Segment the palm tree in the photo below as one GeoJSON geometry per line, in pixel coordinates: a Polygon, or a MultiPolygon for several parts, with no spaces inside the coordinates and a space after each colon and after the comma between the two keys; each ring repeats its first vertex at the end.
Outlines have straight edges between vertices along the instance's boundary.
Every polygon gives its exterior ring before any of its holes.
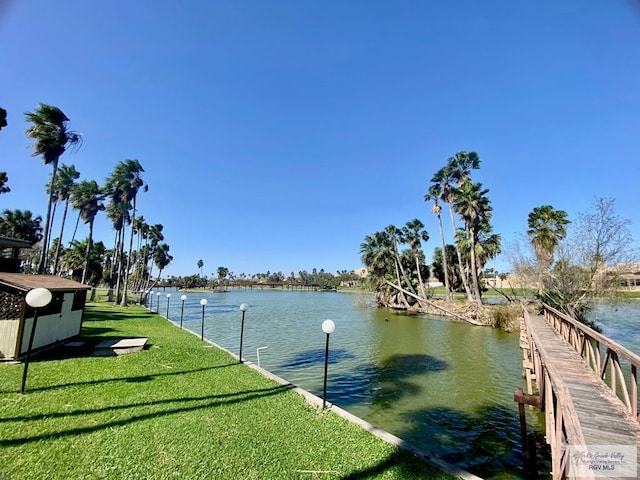
{"type": "Polygon", "coordinates": [[[538,275],[538,291],[541,295],[543,288],[543,278],[544,272],[548,271],[553,262],[554,252],[559,243],[565,238],[567,233],[565,228],[570,222],[567,218],[567,213],[562,210],[556,210],[550,205],[543,205],[534,209],[529,213],[528,220],[528,227],[527,234],[531,240],[538,265],[539,270],[538,275]]]}
{"type": "MultiPolygon", "coordinates": [[[[128,159],[118,163],[113,172],[107,179],[105,189],[111,198],[113,203],[122,203],[124,208],[128,211],[131,209],[132,213],[127,223],[132,224],[135,220],[137,196],[139,190],[147,191],[147,187],[141,176],[144,171],[138,160],[132,159],[128,159]]],[[[126,264],[123,269],[124,255],[124,241],[125,223],[121,225],[122,232],[121,236],[120,251],[117,272],[118,284],[116,297],[119,298],[121,285],[123,292],[121,299],[121,303],[124,307],[127,303],[127,293],[129,272],[133,246],[133,224],[131,228],[128,254],[126,260],[126,264]]]]}
{"type": "Polygon", "coordinates": [[[418,277],[421,291],[423,298],[427,297],[424,283],[422,277],[420,260],[422,241],[427,242],[429,239],[429,233],[424,229],[424,225],[418,218],[407,222],[405,226],[402,228],[404,236],[411,248],[415,262],[418,277]]]}
{"type": "Polygon", "coordinates": [[[158,268],[159,272],[158,273],[157,280],[159,281],[163,270],[174,258],[168,253],[170,248],[166,243],[161,243],[157,245],[153,255],[154,262],[158,268]]]}
{"type": "Polygon", "coordinates": [[[451,175],[451,179],[455,181],[459,187],[464,183],[471,181],[471,170],[479,169],[481,162],[477,153],[473,152],[460,151],[462,152],[457,152],[455,156],[448,159],[447,167],[451,175]]]}
{"type": "Polygon", "coordinates": [[[89,238],[80,242],[76,241],[71,242],[69,248],[65,250],[61,257],[61,264],[64,270],[71,270],[73,279],[81,282],[84,275],[86,281],[93,285],[97,284],[102,277],[104,260],[106,249],[102,241],[92,243],[87,258],[87,252],[89,245],[89,238]]]}
{"type": "Polygon", "coordinates": [[[567,213],[562,210],[556,210],[550,205],[544,205],[534,208],[528,217],[528,227],[527,234],[531,240],[537,260],[542,269],[546,270],[552,265],[555,248],[566,236],[566,227],[570,222],[567,218],[567,213]]]}
{"type": "Polygon", "coordinates": [[[139,190],[148,191],[148,187],[142,179],[142,174],[144,170],[138,161],[134,159],[129,159],[124,161],[124,167],[127,174],[127,181],[124,185],[124,189],[125,195],[124,200],[132,203],[132,211],[131,220],[132,226],[130,232],[129,246],[125,271],[125,275],[123,284],[124,288],[121,304],[123,306],[127,306],[127,292],[129,277],[129,273],[133,247],[134,230],[133,225],[135,222],[136,215],[137,195],[139,190]]]}
{"type": "Polygon", "coordinates": [[[0,218],[0,236],[14,238],[28,241],[32,244],[39,242],[43,237],[41,224],[42,220],[41,215],[34,218],[32,212],[28,210],[4,210],[0,218]]]}
{"type": "Polygon", "coordinates": [[[6,173],[7,172],[0,172],[0,194],[5,193],[7,193],[11,191],[9,187],[5,185],[8,181],[8,177],[6,173]]]}
{"type": "Polygon", "coordinates": [[[0,130],[8,125],[7,120],[7,112],[4,108],[0,107],[0,130]]]}
{"type": "MultiPolygon", "coordinates": [[[[446,252],[446,245],[444,233],[441,216],[442,208],[440,204],[440,199],[442,199],[444,195],[441,182],[437,182],[432,184],[429,188],[428,192],[424,197],[425,201],[433,201],[432,211],[437,217],[441,241],[442,252],[446,252]]],[[[445,301],[447,302],[452,299],[452,290],[449,278],[448,267],[449,269],[448,260],[446,254],[442,254],[442,264],[444,276],[445,292],[445,301]]]]}
{"type": "Polygon", "coordinates": [[[474,290],[474,297],[479,306],[481,306],[481,293],[479,285],[476,252],[477,231],[481,223],[490,221],[492,208],[490,202],[486,195],[489,191],[488,189],[482,190],[482,184],[466,181],[460,187],[455,189],[455,202],[453,206],[456,211],[462,218],[465,224],[470,244],[470,272],[474,290]]]}
{"type": "Polygon", "coordinates": [[[200,270],[200,275],[202,278],[202,269],[204,265],[204,263],[202,259],[199,259],[197,263],[197,266],[200,270]]]}
{"type": "Polygon", "coordinates": [[[74,165],[69,166],[62,164],[60,166],[56,180],[55,193],[56,191],[56,202],[60,201],[64,202],[64,207],[62,220],[60,230],[60,235],[57,243],[53,270],[54,276],[57,272],[60,252],[68,208],[69,203],[75,182],[81,174],[76,170],[74,165]]]}
{"type": "MultiPolygon", "coordinates": [[[[438,189],[441,194],[440,199],[448,205],[452,228],[452,232],[454,236],[454,243],[456,254],[458,261],[458,268],[461,269],[463,264],[460,250],[455,240],[455,236],[457,229],[453,212],[453,204],[455,196],[454,185],[457,181],[459,175],[455,170],[455,158],[451,157],[448,161],[447,165],[434,174],[431,180],[432,184],[439,185],[438,189]]],[[[473,300],[468,282],[464,273],[460,270],[459,275],[469,301],[473,300]]],[[[446,252],[446,248],[442,252],[446,252]]]]}
{"type": "Polygon", "coordinates": [[[75,188],[72,200],[74,207],[80,210],[80,215],[84,223],[89,225],[89,234],[86,248],[84,266],[81,280],[82,284],[86,281],[89,262],[90,253],[92,249],[93,231],[94,221],[97,214],[105,208],[102,201],[105,196],[95,180],[90,181],[86,180],[79,183],[75,188]]]}
{"type": "MultiPolygon", "coordinates": [[[[415,294],[415,290],[408,277],[401,261],[400,254],[398,247],[398,243],[405,243],[405,239],[402,230],[393,225],[390,225],[386,227],[385,231],[391,240],[392,244],[392,250],[396,261],[397,271],[399,271],[402,278],[410,291],[415,294]]],[[[398,285],[402,285],[400,278],[398,276],[398,285]]]]}
{"type": "Polygon", "coordinates": [[[69,146],[80,146],[82,138],[80,133],[68,129],[69,118],[58,108],[49,104],[40,103],[33,112],[25,112],[25,119],[33,124],[26,129],[27,138],[33,140],[34,151],[32,156],[42,156],[43,162],[47,165],[52,164],[52,171],[43,237],[43,249],[37,272],[42,275],[46,262],[48,241],[50,234],[51,207],[54,201],[54,193],[59,159],[69,146]]]}

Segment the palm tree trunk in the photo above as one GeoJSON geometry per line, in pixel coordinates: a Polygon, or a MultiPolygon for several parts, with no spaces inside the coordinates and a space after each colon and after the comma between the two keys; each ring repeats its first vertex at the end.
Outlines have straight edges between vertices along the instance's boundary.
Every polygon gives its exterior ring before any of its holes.
{"type": "Polygon", "coordinates": [[[482,305],[481,294],[478,277],[477,268],[476,254],[475,249],[475,232],[472,226],[469,229],[471,248],[470,256],[471,258],[471,272],[472,278],[475,294],[475,299],[479,307],[483,306],[482,305]]]}
{"type": "Polygon", "coordinates": [[[75,239],[77,232],[80,220],[80,213],[79,213],[77,218],[73,234],[70,242],[71,242],[72,244],[75,239]]]}
{"type": "Polygon", "coordinates": [[[89,258],[91,250],[92,245],[93,225],[94,222],[93,219],[89,223],[89,236],[85,253],[85,259],[82,276],[81,283],[85,283],[87,275],[89,258]]]}
{"type": "Polygon", "coordinates": [[[114,279],[116,270],[115,270],[118,245],[118,241],[120,229],[115,231],[114,245],[111,256],[110,275],[109,279],[108,302],[114,302],[114,290],[113,290],[115,283],[114,279]]]}
{"type": "Polygon", "coordinates": [[[60,253],[60,249],[62,245],[62,241],[66,220],[67,213],[68,209],[68,205],[69,201],[65,200],[65,206],[63,212],[62,222],[60,231],[60,235],[57,243],[55,261],[54,259],[53,273],[55,276],[58,272],[58,268],[60,253]]]}
{"type": "Polygon", "coordinates": [[[124,281],[123,294],[121,304],[121,306],[127,306],[127,295],[129,276],[129,270],[130,268],[132,251],[133,247],[134,229],[136,210],[136,196],[134,196],[133,199],[132,217],[131,221],[130,234],[128,254],[127,259],[126,266],[124,274],[124,281]]]}
{"type": "Polygon", "coordinates": [[[47,249],[50,235],[51,217],[51,213],[55,188],[55,183],[58,166],[58,158],[52,161],[52,175],[48,193],[49,197],[48,201],[45,225],[42,242],[42,251],[38,269],[38,274],[43,274],[45,269],[46,261],[48,252],[47,249]]]}
{"type": "Polygon", "coordinates": [[[418,254],[416,250],[414,250],[414,257],[416,265],[416,268],[420,286],[421,292],[424,299],[428,298],[427,297],[423,280],[421,275],[421,271],[419,259],[418,254]]]}
{"type": "Polygon", "coordinates": [[[437,216],[441,239],[442,251],[442,262],[444,275],[445,285],[445,302],[448,302],[452,300],[452,291],[450,283],[448,268],[448,261],[446,251],[446,246],[444,233],[441,216],[438,212],[437,216]]]}
{"type": "Polygon", "coordinates": [[[462,268],[463,264],[462,258],[458,244],[455,240],[456,228],[455,222],[453,214],[453,209],[451,203],[448,203],[449,209],[453,232],[454,238],[454,243],[457,256],[458,260],[458,267],[460,274],[461,279],[463,284],[468,301],[474,301],[473,294],[472,296],[471,292],[467,276],[466,277],[465,273],[462,268]]]}
{"type": "Polygon", "coordinates": [[[116,292],[115,303],[119,303],[121,301],[122,283],[122,271],[123,267],[124,247],[125,223],[124,220],[120,229],[118,249],[117,257],[116,272],[116,292]]]}

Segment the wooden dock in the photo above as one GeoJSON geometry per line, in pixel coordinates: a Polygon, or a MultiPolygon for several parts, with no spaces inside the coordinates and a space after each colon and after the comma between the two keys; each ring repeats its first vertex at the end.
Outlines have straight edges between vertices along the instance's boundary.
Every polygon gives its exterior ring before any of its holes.
{"type": "MultiPolygon", "coordinates": [[[[640,472],[638,460],[638,446],[640,442],[640,425],[638,421],[637,369],[640,365],[640,357],[595,331],[545,305],[544,316],[532,315],[525,311],[521,333],[521,346],[523,350],[523,364],[528,392],[525,396],[520,389],[516,391],[515,400],[520,403],[521,421],[524,414],[523,404],[539,406],[545,412],[546,426],[546,439],[551,448],[553,479],[571,478],[570,455],[580,450],[611,446],[635,452],[636,460],[634,479],[640,472]]],[[[623,478],[616,470],[609,472],[594,469],[579,478],[623,478]]]]}

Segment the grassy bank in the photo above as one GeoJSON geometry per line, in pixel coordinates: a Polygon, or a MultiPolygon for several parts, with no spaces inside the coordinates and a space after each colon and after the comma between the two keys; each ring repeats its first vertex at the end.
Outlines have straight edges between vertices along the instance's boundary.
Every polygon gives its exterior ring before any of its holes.
{"type": "Polygon", "coordinates": [[[198,339],[139,307],[120,308],[102,304],[87,307],[83,335],[94,342],[100,337],[149,337],[150,348],[141,352],[117,357],[84,357],[64,351],[37,359],[30,366],[26,395],[19,393],[23,365],[0,363],[0,479],[314,479],[355,479],[372,478],[395,479],[440,479],[451,478],[409,453],[400,451],[334,414],[308,405],[301,396],[243,365],[239,365],[225,352],[207,346],[198,339]]]}

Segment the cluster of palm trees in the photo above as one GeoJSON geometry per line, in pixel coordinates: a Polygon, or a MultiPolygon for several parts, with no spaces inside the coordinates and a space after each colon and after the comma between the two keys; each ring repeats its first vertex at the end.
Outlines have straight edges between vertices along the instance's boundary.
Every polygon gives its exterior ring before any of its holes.
{"type": "Polygon", "coordinates": [[[407,309],[418,301],[426,301],[427,293],[425,282],[430,276],[429,269],[425,262],[425,257],[421,247],[423,241],[429,241],[429,233],[424,229],[424,225],[419,219],[413,219],[400,228],[390,224],[383,230],[366,236],[360,247],[360,252],[363,264],[368,268],[370,282],[380,304],[391,307],[403,307],[407,309]],[[407,245],[411,248],[400,251],[400,245],[407,245]]]}
{"type": "Polygon", "coordinates": [[[42,241],[37,268],[38,274],[49,273],[58,275],[71,270],[73,277],[84,283],[97,285],[101,282],[109,284],[111,296],[115,288],[115,300],[126,306],[128,290],[147,291],[152,277],[153,263],[158,267],[158,279],[162,271],[172,260],[168,245],[163,243],[162,224],[148,225],[136,210],[138,193],[147,191],[148,187],[142,178],[144,169],[137,159],[129,159],[119,162],[101,187],[95,180],[84,180],[77,182],[81,175],[73,165],[58,164],[61,156],[69,148],[76,148],[82,143],[82,134],[69,129],[69,118],[57,107],[41,103],[33,111],[25,113],[25,118],[30,124],[25,133],[33,143],[33,156],[40,156],[45,164],[53,167],[47,187],[48,200],[44,228],[41,224],[41,216],[34,217],[29,211],[4,211],[0,220],[0,235],[22,238],[34,242],[42,241]],[[102,242],[93,242],[93,229],[96,216],[104,210],[115,231],[114,249],[107,250],[102,242]],[[78,219],[68,248],[64,248],[63,237],[69,203],[78,213],[78,219]],[[63,205],[63,210],[59,238],[51,239],[56,210],[59,204],[63,205]],[[81,242],[75,239],[80,220],[89,226],[88,238],[81,242]],[[137,249],[132,248],[137,236],[137,249]]]}
{"type": "MultiPolygon", "coordinates": [[[[441,280],[445,287],[445,301],[451,300],[458,285],[463,289],[469,301],[481,305],[482,286],[481,277],[485,263],[500,253],[500,235],[494,233],[490,224],[492,208],[488,196],[489,189],[484,189],[481,183],[473,181],[471,173],[480,167],[480,159],[476,152],[461,151],[448,159],[446,164],[433,175],[428,192],[424,196],[425,201],[433,201],[432,211],[436,216],[440,234],[440,247],[436,248],[434,256],[441,262],[441,268],[434,268],[434,272],[441,270],[441,280]],[[453,245],[447,244],[442,219],[442,204],[448,205],[453,241],[453,245]],[[456,218],[463,223],[461,228],[456,225],[456,218]],[[455,258],[450,254],[455,251],[455,258]]],[[[382,299],[392,294],[401,303],[406,304],[425,301],[427,296],[424,279],[429,277],[429,269],[425,264],[420,242],[427,241],[429,237],[420,221],[415,219],[399,229],[392,225],[383,231],[367,236],[361,246],[362,261],[368,268],[375,290],[382,299]],[[398,247],[403,244],[410,246],[407,250],[400,252],[398,247]]]]}

